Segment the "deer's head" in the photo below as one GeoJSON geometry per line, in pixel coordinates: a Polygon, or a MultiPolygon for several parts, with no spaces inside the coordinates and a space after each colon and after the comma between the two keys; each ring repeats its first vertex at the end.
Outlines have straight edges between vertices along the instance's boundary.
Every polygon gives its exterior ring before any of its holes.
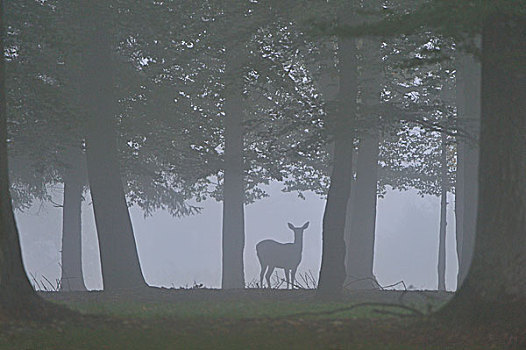
{"type": "Polygon", "coordinates": [[[305,229],[307,229],[309,225],[309,222],[307,222],[301,227],[296,227],[290,223],[288,223],[288,227],[292,230],[293,230],[295,235],[301,235],[305,229]]]}

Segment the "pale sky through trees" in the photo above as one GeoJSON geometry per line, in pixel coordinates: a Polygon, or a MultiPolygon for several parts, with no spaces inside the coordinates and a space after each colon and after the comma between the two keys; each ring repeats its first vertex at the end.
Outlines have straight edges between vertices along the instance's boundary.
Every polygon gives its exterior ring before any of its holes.
{"type": "MultiPolygon", "coordinates": [[[[202,214],[177,219],[164,212],[158,212],[145,219],[140,208],[131,208],[131,213],[142,267],[146,280],[150,285],[169,287],[191,287],[195,282],[208,287],[219,288],[221,281],[221,222],[222,208],[220,202],[206,201],[202,214]]],[[[421,198],[414,190],[404,192],[389,191],[384,199],[379,198],[376,235],[374,271],[380,284],[389,285],[402,280],[409,286],[419,289],[437,289],[437,269],[439,213],[439,198],[430,196],[421,198]]],[[[293,233],[287,227],[287,221],[299,226],[309,220],[312,225],[305,231],[303,257],[297,275],[310,271],[317,277],[321,259],[321,222],[325,201],[312,194],[306,194],[307,200],[298,199],[295,193],[281,193],[277,184],[269,190],[270,197],[259,201],[246,207],[246,219],[245,273],[247,284],[258,279],[259,265],[255,252],[255,244],[261,240],[269,238],[282,242],[293,242],[293,233]]],[[[24,263],[31,279],[35,278],[49,287],[44,277],[53,283],[60,278],[61,208],[55,208],[49,203],[44,204],[37,203],[23,214],[17,211],[16,215],[21,234],[24,263]]],[[[92,208],[86,204],[91,201],[89,195],[83,205],[83,263],[85,283],[88,289],[100,289],[102,283],[92,208]]],[[[446,286],[448,290],[455,290],[457,267],[454,236],[454,197],[450,196],[448,203],[446,286]]],[[[56,201],[60,203],[61,189],[57,189],[56,201]]],[[[277,268],[282,279],[283,271],[277,268]]]]}

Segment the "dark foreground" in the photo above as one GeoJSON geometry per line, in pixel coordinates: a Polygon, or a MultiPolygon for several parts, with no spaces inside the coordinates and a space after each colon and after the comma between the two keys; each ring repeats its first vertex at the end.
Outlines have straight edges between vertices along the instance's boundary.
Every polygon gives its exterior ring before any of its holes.
{"type": "Polygon", "coordinates": [[[460,325],[453,320],[439,321],[428,314],[446,303],[450,295],[431,292],[416,292],[384,291],[351,293],[335,301],[317,300],[313,291],[258,290],[222,291],[205,289],[175,290],[151,288],[124,293],[91,292],[79,293],[42,293],[45,298],[78,310],[86,316],[79,321],[64,319],[44,324],[34,323],[3,323],[0,332],[0,349],[402,349],[526,349],[526,330],[507,329],[506,325],[495,323],[482,326],[460,325]]]}

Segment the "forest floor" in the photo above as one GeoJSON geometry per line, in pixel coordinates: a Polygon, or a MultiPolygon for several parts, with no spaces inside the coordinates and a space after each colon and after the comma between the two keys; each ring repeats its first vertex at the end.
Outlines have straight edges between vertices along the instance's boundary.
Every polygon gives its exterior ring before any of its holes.
{"type": "Polygon", "coordinates": [[[337,300],[319,300],[313,290],[270,290],[254,289],[225,291],[209,289],[171,289],[150,288],[119,293],[99,292],[46,292],[41,294],[44,298],[81,312],[85,316],[79,321],[60,320],[48,323],[10,323],[0,325],[0,349],[220,349],[413,349],[437,350],[456,349],[526,349],[526,330],[507,330],[506,325],[471,326],[439,321],[429,314],[445,304],[452,294],[446,293],[411,291],[382,291],[350,292],[337,300]]]}

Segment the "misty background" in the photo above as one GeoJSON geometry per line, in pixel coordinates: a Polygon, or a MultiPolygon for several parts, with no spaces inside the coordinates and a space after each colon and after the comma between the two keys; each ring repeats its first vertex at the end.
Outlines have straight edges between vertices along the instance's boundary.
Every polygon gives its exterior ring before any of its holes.
{"type": "MultiPolygon", "coordinates": [[[[183,217],[173,217],[167,212],[159,211],[146,218],[142,210],[131,206],[130,211],[142,270],[147,283],[152,286],[172,288],[187,288],[201,284],[205,287],[221,288],[221,237],[222,204],[212,199],[197,204],[203,207],[201,214],[183,217]]],[[[402,281],[409,289],[436,290],[440,209],[440,197],[427,195],[419,196],[416,190],[388,190],[384,198],[378,197],[376,224],[374,272],[379,283],[384,287],[402,281]]],[[[282,242],[293,242],[293,233],[287,226],[288,221],[298,226],[310,220],[310,227],[305,231],[303,257],[298,270],[298,281],[306,273],[312,273],[317,279],[321,261],[321,230],[325,199],[311,192],[305,192],[306,199],[299,198],[296,193],[283,193],[279,182],[266,187],[269,196],[245,207],[246,244],[245,253],[245,278],[248,285],[256,282],[260,269],[255,250],[257,242],[269,238],[282,242]]],[[[36,201],[29,209],[15,213],[20,232],[24,264],[32,283],[52,289],[57,285],[61,275],[60,261],[62,230],[62,208],[55,205],[61,204],[63,189],[58,184],[53,190],[55,204],[36,201]]],[[[85,191],[82,209],[82,248],[84,279],[87,288],[93,290],[103,289],[98,246],[89,191],[85,191]]],[[[454,195],[448,194],[448,219],[446,245],[446,290],[456,290],[458,265],[455,244],[454,195]]],[[[277,269],[280,278],[284,278],[283,269],[277,269]]],[[[403,289],[403,284],[392,288],[403,289]]]]}
{"type": "Polygon", "coordinates": [[[102,348],[128,349],[337,348],[471,349],[502,348],[526,349],[526,254],[526,141],[525,57],[526,13],[512,1],[297,1],[66,1],[0,1],[3,58],[0,62],[0,315],[0,349],[7,340],[9,349],[102,348]]]}

